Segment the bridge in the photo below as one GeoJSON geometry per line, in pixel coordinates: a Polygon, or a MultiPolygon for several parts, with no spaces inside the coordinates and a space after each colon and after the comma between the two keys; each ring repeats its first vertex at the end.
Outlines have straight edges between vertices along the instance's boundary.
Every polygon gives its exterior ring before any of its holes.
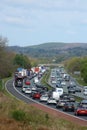
{"type": "Polygon", "coordinates": [[[40,64],[37,66],[44,66],[48,67],[52,66],[57,67],[64,67],[64,65],[62,64],[50,63],[46,64],[40,64]]]}

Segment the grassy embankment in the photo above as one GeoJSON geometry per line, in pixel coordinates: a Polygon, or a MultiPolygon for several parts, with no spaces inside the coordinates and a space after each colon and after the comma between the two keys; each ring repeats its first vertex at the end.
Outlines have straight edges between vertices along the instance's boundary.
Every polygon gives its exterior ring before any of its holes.
{"type": "Polygon", "coordinates": [[[47,113],[37,109],[38,108],[33,107],[28,104],[25,103],[21,101],[19,101],[12,96],[10,95],[9,97],[8,95],[4,88],[5,83],[7,79],[6,78],[3,82],[3,85],[0,84],[0,89],[1,87],[0,92],[0,130],[79,130],[77,129],[82,130],[87,130],[87,127],[77,126],[79,125],[70,122],[66,120],[59,118],[57,118],[47,113]]]}

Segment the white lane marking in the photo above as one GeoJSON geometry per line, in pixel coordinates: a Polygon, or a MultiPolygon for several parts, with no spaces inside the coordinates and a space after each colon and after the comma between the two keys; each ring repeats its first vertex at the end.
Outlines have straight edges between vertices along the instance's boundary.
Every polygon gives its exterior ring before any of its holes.
{"type": "Polygon", "coordinates": [[[22,101],[20,99],[15,96],[10,92],[9,92],[7,88],[7,83],[12,79],[8,80],[5,84],[5,90],[13,97],[20,101],[22,101]]]}
{"type": "Polygon", "coordinates": [[[34,102],[37,102],[32,99],[21,93],[21,92],[17,90],[13,82],[13,87],[15,90],[16,91],[21,95],[26,98],[34,102]]]}

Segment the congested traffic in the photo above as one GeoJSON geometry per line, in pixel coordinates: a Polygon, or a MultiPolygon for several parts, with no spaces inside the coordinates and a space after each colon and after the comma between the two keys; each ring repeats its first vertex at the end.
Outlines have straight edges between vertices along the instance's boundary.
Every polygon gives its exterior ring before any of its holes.
{"type": "Polygon", "coordinates": [[[49,86],[50,84],[50,88],[49,88],[45,85],[41,84],[41,81],[43,77],[47,71],[47,68],[45,67],[41,68],[38,73],[32,73],[28,76],[21,76],[23,77],[17,75],[17,73],[16,72],[14,83],[17,90],[21,92],[21,93],[38,102],[56,109],[62,111],[67,112],[72,115],[82,115],[81,118],[85,118],[87,121],[87,101],[86,94],[84,94],[84,89],[86,89],[86,85],[85,87],[78,85],[78,83],[65,71],[64,67],[59,67],[51,69],[51,72],[48,81],[49,86]],[[78,102],[76,97],[80,97],[80,95],[82,99],[78,102]],[[42,71],[43,69],[44,68],[44,71],[42,71]]]}

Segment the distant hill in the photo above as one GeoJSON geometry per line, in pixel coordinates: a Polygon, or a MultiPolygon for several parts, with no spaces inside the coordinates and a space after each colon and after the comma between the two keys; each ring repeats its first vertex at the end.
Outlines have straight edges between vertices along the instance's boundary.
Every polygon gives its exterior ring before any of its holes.
{"type": "Polygon", "coordinates": [[[55,42],[51,42],[49,43],[45,43],[37,45],[23,47],[17,46],[8,46],[7,49],[8,51],[12,51],[12,52],[25,54],[32,57],[39,58],[46,58],[61,57],[61,56],[65,58],[63,59],[65,59],[75,56],[86,56],[87,54],[87,43],[63,43],[55,42]]]}
{"type": "Polygon", "coordinates": [[[32,48],[45,49],[46,49],[46,50],[50,48],[51,49],[65,49],[77,47],[87,47],[87,43],[69,43],[55,42],[48,42],[50,43],[45,43],[37,45],[29,46],[28,47],[32,48]]]}

